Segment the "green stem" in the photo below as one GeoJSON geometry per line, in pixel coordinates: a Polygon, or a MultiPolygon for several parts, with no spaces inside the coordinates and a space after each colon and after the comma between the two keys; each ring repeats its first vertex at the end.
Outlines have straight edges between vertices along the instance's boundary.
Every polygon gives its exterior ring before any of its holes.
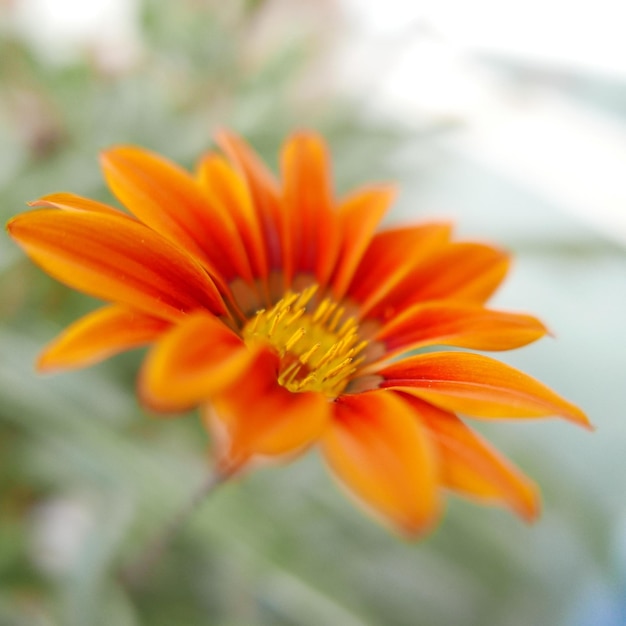
{"type": "Polygon", "coordinates": [[[216,472],[210,474],[190,500],[163,528],[144,548],[135,559],[121,569],[119,577],[123,584],[128,587],[137,587],[143,585],[150,576],[156,565],[162,558],[174,538],[202,502],[210,495],[230,476],[229,472],[216,472]]]}

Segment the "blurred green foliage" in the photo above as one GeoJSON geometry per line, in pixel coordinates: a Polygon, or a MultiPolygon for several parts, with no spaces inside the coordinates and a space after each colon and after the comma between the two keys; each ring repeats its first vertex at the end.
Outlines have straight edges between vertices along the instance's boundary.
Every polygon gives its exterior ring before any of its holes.
{"type": "MultiPolygon", "coordinates": [[[[607,490],[605,476],[626,441],[624,425],[604,448],[563,424],[518,424],[487,430],[543,486],[547,513],[538,525],[529,529],[508,513],[451,501],[445,521],[434,534],[417,545],[404,542],[356,511],[333,486],[314,454],[288,466],[261,470],[216,492],[187,523],[149,577],[134,586],[123,585],[117,574],[188,500],[208,471],[208,439],[194,416],[172,421],[152,419],[137,404],[132,385],[142,354],[123,355],[85,371],[47,378],[36,377],[32,364],[43,344],[95,303],[42,275],[5,237],[0,248],[0,626],[200,626],[336,626],[395,626],[568,624],[584,590],[603,581],[613,586],[612,542],[625,512],[615,493],[626,485],[615,467],[607,490]],[[589,449],[595,462],[579,467],[589,449]]],[[[270,4],[261,0],[221,3],[147,1],[141,7],[142,52],[136,64],[117,73],[105,71],[87,54],[74,63],[52,66],[8,30],[0,42],[0,215],[4,220],[24,207],[24,201],[61,189],[108,200],[96,163],[97,150],[114,143],[137,143],[188,166],[209,146],[214,127],[229,126],[242,133],[274,164],[281,139],[302,124],[322,130],[332,143],[339,189],[370,179],[388,179],[393,168],[388,157],[402,142],[397,128],[366,125],[355,103],[337,101],[328,92],[302,98],[308,69],[323,47],[321,33],[292,34],[290,23],[280,24],[273,46],[255,47],[258,24],[270,4]]],[[[600,337],[588,329],[602,309],[585,308],[566,286],[594,284],[597,272],[611,274],[613,282],[626,279],[622,253],[601,245],[592,257],[560,255],[573,241],[557,237],[521,261],[514,286],[500,297],[503,304],[524,309],[537,301],[565,333],[561,346],[537,347],[512,360],[588,407],[595,422],[606,420],[610,433],[619,419],[617,398],[609,398],[624,361],[606,354],[605,377],[595,370],[597,387],[585,388],[595,343],[611,347],[610,333],[626,308],[623,297],[615,296],[600,337]],[[563,311],[577,306],[578,321],[563,311]],[[588,351],[581,365],[580,345],[588,351]]],[[[492,176],[458,164],[436,175],[426,166],[399,208],[413,218],[416,205],[435,199],[453,207],[467,177],[497,187],[492,176]]],[[[574,230],[574,250],[597,250],[597,239],[574,230]]],[[[478,232],[484,223],[477,212],[464,223],[478,232]]],[[[502,225],[503,239],[514,247],[520,241],[502,225]]],[[[593,302],[602,299],[602,287],[597,284],[593,302]]]]}

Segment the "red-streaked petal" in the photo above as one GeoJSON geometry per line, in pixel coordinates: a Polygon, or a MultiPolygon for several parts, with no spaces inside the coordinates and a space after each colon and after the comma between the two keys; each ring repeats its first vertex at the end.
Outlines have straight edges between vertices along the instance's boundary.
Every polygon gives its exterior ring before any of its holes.
{"type": "Polygon", "coordinates": [[[51,209],[34,211],[17,216],[7,224],[8,231],[33,260],[52,276],[71,287],[93,296],[126,305],[157,317],[174,320],[195,309],[204,308],[218,314],[225,313],[224,305],[211,279],[201,266],[181,250],[147,227],[126,217],[81,211],[61,211],[51,209]]]}
{"type": "Polygon", "coordinates": [[[278,360],[274,354],[262,348],[243,374],[227,388],[215,395],[212,400],[212,407],[226,430],[227,448],[221,452],[220,465],[231,468],[239,467],[255,456],[277,456],[296,452],[317,440],[327,423],[330,415],[329,403],[322,394],[315,392],[292,393],[277,383],[278,360]]]}
{"type": "Polygon", "coordinates": [[[154,153],[134,146],[119,146],[104,151],[101,155],[101,166],[108,185],[120,202],[142,221],[156,231],[200,258],[205,258],[205,250],[202,239],[205,234],[205,224],[202,216],[209,210],[191,175],[173,163],[154,153]]]}
{"type": "Polygon", "coordinates": [[[178,166],[151,152],[131,146],[119,146],[101,154],[101,163],[106,180],[116,197],[138,218],[153,229],[201,260],[214,277],[223,287],[236,276],[251,280],[247,258],[231,216],[208,202],[193,176],[178,166]]]}
{"type": "Polygon", "coordinates": [[[536,485],[481,437],[469,428],[456,416],[419,399],[404,396],[428,428],[437,445],[440,464],[440,480],[444,486],[469,497],[495,502],[500,502],[508,506],[529,522],[534,520],[540,511],[539,494],[536,485]]]}
{"type": "Polygon", "coordinates": [[[143,402],[152,409],[163,412],[182,411],[207,400],[210,396],[228,385],[244,370],[254,356],[246,347],[238,336],[216,317],[200,312],[189,317],[171,330],[150,352],[144,362],[139,381],[139,392],[143,402]]]}
{"type": "Polygon", "coordinates": [[[457,242],[442,250],[431,262],[421,267],[421,271],[414,277],[418,286],[417,291],[413,293],[412,299],[418,297],[422,300],[428,299],[453,298],[481,303],[487,300],[501,283],[508,271],[510,264],[510,258],[507,252],[488,245],[469,242],[457,242]]]}
{"type": "Polygon", "coordinates": [[[266,247],[266,256],[270,269],[281,269],[281,254],[279,237],[280,229],[279,189],[275,178],[256,154],[245,141],[233,133],[222,129],[215,134],[215,140],[231,162],[237,167],[244,176],[248,185],[258,220],[261,225],[266,247]]]}
{"type": "Polygon", "coordinates": [[[510,263],[509,255],[502,250],[483,244],[468,242],[455,242],[442,247],[423,262],[415,265],[378,306],[370,312],[370,316],[382,319],[387,319],[412,304],[429,300],[453,299],[482,304],[489,298],[501,283],[507,273],[510,263]]]}
{"type": "Polygon", "coordinates": [[[422,263],[448,242],[451,229],[449,224],[432,223],[420,226],[383,231],[374,237],[365,253],[355,274],[347,295],[358,302],[361,316],[379,316],[367,313],[376,306],[385,307],[387,303],[387,296],[398,284],[402,282],[415,266],[422,263]]]}
{"type": "Polygon", "coordinates": [[[170,323],[162,319],[156,318],[135,310],[116,305],[112,305],[96,310],[73,323],[45,348],[38,359],[37,366],[39,370],[47,372],[57,370],[77,368],[93,364],[120,352],[140,346],[155,340],[170,327],[170,323]]]}
{"type": "Polygon", "coordinates": [[[132,219],[121,211],[106,204],[87,198],[70,193],[61,192],[47,195],[27,204],[32,207],[55,208],[66,210],[76,210],[125,216],[132,219]]]}
{"type": "Polygon", "coordinates": [[[341,299],[348,288],[361,259],[374,235],[374,231],[395,198],[396,190],[390,186],[381,186],[362,189],[349,196],[337,209],[337,217],[342,241],[341,246],[332,280],[332,293],[337,300],[341,299]]]}
{"type": "Polygon", "coordinates": [[[301,132],[292,135],[283,147],[281,158],[283,181],[283,268],[286,286],[290,286],[292,277],[297,273],[313,274],[321,285],[325,284],[334,266],[338,251],[339,241],[336,217],[333,211],[332,186],[329,168],[329,155],[324,141],[314,133],[301,132]]]}
{"type": "Polygon", "coordinates": [[[230,166],[224,158],[213,154],[208,154],[198,163],[197,174],[198,184],[207,196],[211,204],[218,207],[221,213],[229,215],[236,227],[241,240],[237,246],[242,248],[239,254],[249,256],[250,265],[255,277],[266,278],[268,271],[262,232],[258,217],[254,209],[249,189],[243,177],[230,166]]]}
{"type": "Polygon", "coordinates": [[[437,491],[437,469],[433,446],[428,435],[418,421],[411,406],[393,393],[376,391],[360,394],[343,396],[334,403],[334,417],[322,440],[323,452],[333,471],[346,486],[375,511],[391,521],[405,533],[416,535],[430,528],[438,516],[440,507],[437,491]]]}
{"type": "Polygon", "coordinates": [[[477,304],[451,301],[435,301],[413,305],[386,323],[378,332],[375,339],[385,344],[389,356],[397,352],[432,345],[451,345],[480,350],[490,350],[494,351],[518,348],[534,341],[546,334],[547,328],[534,316],[490,310],[477,304]]]}
{"type": "Polygon", "coordinates": [[[582,411],[538,381],[507,365],[482,355],[460,352],[434,352],[407,358],[382,369],[377,373],[385,379],[380,386],[384,388],[400,389],[434,404],[442,409],[485,418],[514,417],[540,417],[558,415],[589,428],[589,422],[582,411]]]}

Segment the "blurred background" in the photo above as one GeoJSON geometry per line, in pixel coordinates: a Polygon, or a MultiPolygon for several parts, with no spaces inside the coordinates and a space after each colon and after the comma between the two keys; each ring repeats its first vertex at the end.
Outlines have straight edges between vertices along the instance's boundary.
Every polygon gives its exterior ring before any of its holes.
{"type": "Polygon", "coordinates": [[[194,418],[157,422],[138,407],[132,385],[142,354],[123,355],[86,371],[38,378],[32,364],[37,353],[62,327],[96,304],[43,276],[5,236],[0,243],[0,626],[321,626],[616,626],[626,624],[626,430],[625,405],[626,233],[626,8],[621,0],[432,1],[282,0],[89,0],[0,0],[0,216],[3,222],[41,194],[66,190],[110,201],[97,166],[97,151],[114,143],[137,143],[188,166],[209,146],[216,126],[229,126],[245,136],[274,166],[279,142],[293,129],[310,126],[323,132],[331,145],[338,194],[366,181],[398,180],[402,193],[388,223],[443,217],[455,219],[462,237],[490,240],[510,248],[516,259],[513,273],[493,302],[498,307],[535,313],[554,331],[554,337],[501,358],[548,383],[587,411],[597,430],[593,435],[558,420],[476,425],[543,487],[544,513],[531,527],[506,512],[451,500],[441,527],[419,543],[406,543],[363,515],[337,489],[314,453],[287,467],[265,469],[224,487],[200,507],[147,578],[129,590],[114,575],[190,497],[207,473],[207,437],[194,418]]]}

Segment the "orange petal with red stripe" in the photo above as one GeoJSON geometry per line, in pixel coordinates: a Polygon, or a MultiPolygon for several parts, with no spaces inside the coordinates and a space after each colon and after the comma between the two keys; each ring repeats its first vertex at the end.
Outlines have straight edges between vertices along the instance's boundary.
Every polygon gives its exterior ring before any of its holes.
{"type": "Polygon", "coordinates": [[[482,303],[488,299],[499,286],[507,274],[510,264],[510,257],[505,251],[483,244],[467,242],[459,242],[450,245],[428,263],[420,268],[417,293],[413,296],[422,299],[453,298],[482,303]]]}
{"type": "Polygon", "coordinates": [[[243,139],[231,132],[221,129],[215,135],[215,140],[231,162],[237,167],[246,180],[252,198],[258,221],[262,229],[269,269],[281,269],[281,254],[279,236],[281,222],[280,215],[278,185],[274,177],[257,155],[243,139]]]}
{"type": "Polygon", "coordinates": [[[538,490],[536,485],[476,433],[469,428],[455,415],[437,408],[432,405],[417,398],[408,397],[404,399],[409,402],[427,427],[436,444],[440,461],[440,479],[443,485],[463,495],[491,502],[500,502],[508,506],[524,519],[531,521],[537,517],[540,507],[538,490]]]}
{"type": "Polygon", "coordinates": [[[82,367],[96,363],[115,354],[152,342],[169,328],[170,323],[166,321],[123,306],[111,305],[92,312],[70,325],[52,342],[42,352],[37,363],[38,370],[47,372],[82,367]]]}
{"type": "Polygon", "coordinates": [[[370,312],[370,316],[386,319],[414,303],[430,300],[453,299],[482,304],[493,294],[507,274],[511,259],[506,252],[487,245],[468,242],[450,243],[427,257],[423,257],[421,262],[414,265],[380,305],[370,312]]]}
{"type": "Polygon", "coordinates": [[[338,252],[339,240],[333,205],[332,183],[329,168],[329,155],[324,141],[314,133],[301,132],[292,135],[283,147],[281,158],[283,181],[283,191],[282,200],[284,224],[282,233],[283,253],[283,269],[287,287],[294,275],[300,273],[315,275],[318,283],[325,284],[334,266],[338,252]]]}
{"type": "Polygon", "coordinates": [[[165,159],[146,150],[130,146],[121,146],[104,151],[101,156],[102,169],[109,186],[118,199],[135,215],[147,225],[203,261],[211,272],[226,283],[239,272],[245,275],[247,264],[246,256],[240,250],[241,244],[232,220],[228,214],[221,213],[204,198],[194,178],[186,171],[165,159]]]}
{"type": "Polygon", "coordinates": [[[391,522],[403,532],[413,536],[422,533],[431,527],[439,515],[440,505],[437,490],[437,468],[435,454],[430,438],[415,415],[410,405],[393,393],[376,391],[362,394],[343,396],[333,404],[334,417],[321,441],[323,452],[332,470],[345,485],[368,506],[391,522]]]}
{"type": "Polygon", "coordinates": [[[330,411],[328,401],[322,394],[315,392],[292,393],[277,383],[276,375],[278,362],[276,355],[265,350],[260,350],[244,373],[227,388],[216,394],[212,399],[212,406],[224,427],[227,435],[227,448],[222,451],[221,465],[227,467],[239,467],[255,456],[277,456],[296,452],[318,439],[328,420],[330,411]]]}
{"type": "Polygon", "coordinates": [[[127,217],[86,211],[61,211],[50,209],[30,212],[15,217],[7,225],[9,232],[33,260],[52,276],[71,287],[95,297],[119,303],[151,315],[170,320],[179,319],[184,313],[203,308],[219,314],[225,311],[220,295],[204,269],[187,254],[147,227],[127,217]]]}
{"type": "Polygon", "coordinates": [[[360,263],[348,292],[348,296],[358,302],[361,316],[379,317],[372,309],[385,308],[392,304],[388,297],[391,292],[404,282],[415,266],[423,263],[443,247],[447,247],[451,229],[449,224],[433,223],[415,227],[394,229],[381,232],[373,238],[360,263]]]}
{"type": "Polygon", "coordinates": [[[202,311],[189,317],[175,327],[156,344],[148,355],[143,365],[139,382],[139,390],[143,403],[158,411],[181,411],[208,400],[210,396],[228,385],[245,369],[253,357],[240,338],[219,319],[202,311]]]}
{"type": "Polygon", "coordinates": [[[331,287],[334,297],[339,300],[343,297],[349,286],[360,261],[374,235],[374,231],[392,203],[396,195],[395,188],[388,186],[381,186],[363,189],[351,195],[340,204],[337,210],[337,221],[341,236],[341,242],[335,269],[331,281],[331,287]]]}
{"type": "MultiPolygon", "coordinates": [[[[249,189],[242,175],[235,171],[225,159],[213,154],[208,154],[199,163],[197,169],[197,177],[198,183],[211,205],[219,208],[220,214],[229,216],[237,230],[238,238],[236,242],[240,256],[249,256],[249,264],[255,277],[266,278],[268,271],[266,255],[261,227],[256,213],[253,206],[249,189]]],[[[243,278],[247,277],[250,270],[244,269],[243,278]]]]}
{"type": "Polygon", "coordinates": [[[474,303],[439,301],[414,304],[387,322],[378,332],[374,339],[384,343],[387,349],[386,358],[396,353],[430,345],[451,345],[473,349],[497,351],[518,348],[534,341],[545,335],[548,329],[534,316],[490,310],[474,303]]]}
{"type": "Polygon", "coordinates": [[[511,367],[493,359],[477,354],[458,352],[433,352],[404,359],[377,371],[384,379],[380,387],[398,389],[419,397],[445,410],[486,418],[513,417],[541,417],[558,415],[584,426],[591,427],[582,411],[533,378],[511,367]]]}

